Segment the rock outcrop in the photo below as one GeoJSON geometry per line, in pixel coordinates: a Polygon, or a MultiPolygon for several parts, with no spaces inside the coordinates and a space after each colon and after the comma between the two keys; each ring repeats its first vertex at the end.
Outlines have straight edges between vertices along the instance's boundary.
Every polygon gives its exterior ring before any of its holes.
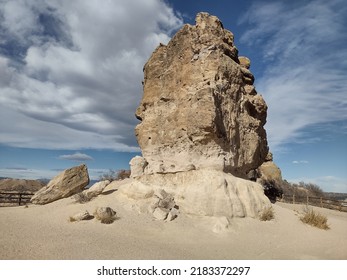
{"type": "Polygon", "coordinates": [[[156,219],[170,221],[180,213],[208,217],[214,224],[212,229],[215,233],[227,230],[233,217],[257,217],[262,210],[270,205],[270,201],[265,195],[261,185],[244,179],[249,171],[256,169],[263,163],[268,152],[266,134],[264,127],[266,120],[267,106],[262,97],[258,95],[253,85],[254,78],[250,70],[250,59],[239,56],[233,40],[233,34],[225,29],[219,19],[206,13],[199,13],[196,19],[196,26],[186,25],[172,38],[168,45],[160,45],[154,52],[144,67],[144,96],[136,112],[137,117],[140,121],[135,130],[143,157],[135,157],[130,162],[132,180],[119,191],[140,213],[150,212],[156,219]]]}
{"type": "Polygon", "coordinates": [[[83,191],[82,193],[89,199],[91,199],[97,196],[102,193],[106,186],[110,184],[110,181],[108,180],[103,180],[105,181],[101,181],[94,184],[89,188],[83,191]]]}
{"type": "Polygon", "coordinates": [[[282,181],[282,176],[280,168],[273,162],[273,157],[272,153],[269,152],[265,159],[265,162],[257,169],[258,177],[259,175],[259,180],[264,182],[269,181],[274,181],[277,185],[281,185],[282,181]]]}
{"type": "Polygon", "coordinates": [[[265,195],[261,185],[251,181],[239,178],[221,171],[208,169],[202,170],[195,170],[184,172],[161,174],[144,175],[135,179],[128,185],[121,190],[122,194],[131,199],[139,200],[139,204],[146,204],[146,200],[149,207],[149,212],[158,211],[154,214],[159,219],[166,219],[171,209],[178,209],[186,214],[216,217],[257,217],[260,210],[269,205],[269,201],[265,195]],[[165,197],[164,201],[161,205],[157,194],[163,190],[170,195],[165,197]]]}
{"type": "Polygon", "coordinates": [[[196,18],[196,25],[192,26],[188,24],[184,25],[167,45],[160,45],[154,52],[144,67],[144,94],[140,105],[136,111],[136,117],[142,122],[136,126],[136,134],[144,159],[137,159],[133,165],[137,169],[132,176],[136,177],[142,174],[171,173],[207,168],[227,172],[240,177],[246,177],[246,173],[262,164],[268,152],[266,134],[264,127],[266,120],[267,106],[262,97],[258,95],[253,85],[254,77],[249,69],[251,61],[247,58],[238,56],[238,51],[234,44],[234,37],[232,33],[224,28],[219,19],[206,13],[199,13],[196,18]]]}
{"type": "Polygon", "coordinates": [[[80,192],[89,184],[89,178],[87,166],[83,164],[82,165],[70,168],[65,170],[52,179],[48,184],[37,192],[35,194],[31,199],[31,202],[35,204],[46,204],[55,201],[59,199],[68,197],[80,192]]]}

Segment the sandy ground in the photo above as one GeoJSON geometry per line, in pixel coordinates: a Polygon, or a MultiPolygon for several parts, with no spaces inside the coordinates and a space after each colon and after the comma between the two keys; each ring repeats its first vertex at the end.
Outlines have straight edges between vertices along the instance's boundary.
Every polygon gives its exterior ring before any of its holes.
{"type": "Polygon", "coordinates": [[[182,214],[175,220],[171,222],[156,221],[148,214],[140,214],[129,205],[120,200],[119,189],[122,183],[116,182],[108,186],[103,194],[86,204],[76,204],[72,198],[63,199],[47,205],[42,206],[30,205],[27,209],[23,206],[17,207],[0,207],[0,259],[149,259],[286,259],[347,259],[347,213],[312,207],[327,216],[331,230],[322,230],[304,224],[299,220],[298,213],[303,211],[303,206],[277,203],[273,206],[275,213],[275,220],[264,222],[252,218],[238,219],[233,219],[230,227],[227,231],[217,234],[211,231],[212,223],[210,218],[193,217],[182,214]],[[92,214],[97,206],[109,206],[117,211],[118,220],[109,225],[102,224],[96,219],[71,223],[68,217],[87,209],[92,214]]]}

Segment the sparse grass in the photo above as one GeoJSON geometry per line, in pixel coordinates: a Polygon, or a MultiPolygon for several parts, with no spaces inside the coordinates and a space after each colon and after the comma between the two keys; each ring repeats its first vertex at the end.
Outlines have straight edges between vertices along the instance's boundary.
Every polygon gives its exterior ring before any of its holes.
{"type": "Polygon", "coordinates": [[[261,213],[259,219],[262,221],[268,221],[274,219],[274,211],[272,207],[270,206],[271,207],[266,207],[261,213]]]}
{"type": "Polygon", "coordinates": [[[304,210],[304,214],[300,219],[302,222],[318,228],[326,230],[330,228],[329,227],[327,223],[327,217],[319,213],[316,213],[313,209],[305,208],[304,210]]]}

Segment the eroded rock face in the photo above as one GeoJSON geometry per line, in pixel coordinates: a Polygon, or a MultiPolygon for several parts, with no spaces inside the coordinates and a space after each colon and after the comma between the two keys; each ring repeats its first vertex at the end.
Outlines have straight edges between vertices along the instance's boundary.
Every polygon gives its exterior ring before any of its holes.
{"type": "Polygon", "coordinates": [[[134,193],[144,193],[143,190],[146,190],[146,195],[136,197],[136,200],[143,204],[147,200],[148,208],[152,214],[158,208],[163,211],[157,210],[156,215],[163,217],[165,212],[165,219],[171,210],[177,205],[183,213],[200,216],[221,217],[233,218],[234,217],[256,217],[263,208],[271,205],[268,199],[264,194],[263,188],[260,184],[236,177],[230,174],[220,171],[206,169],[202,170],[195,170],[184,172],[161,174],[144,175],[134,180],[128,185],[121,190],[122,194],[131,199],[134,199],[134,193]],[[163,198],[165,205],[161,205],[157,194],[163,189],[170,195],[163,198]],[[166,197],[170,197],[169,201],[164,201],[166,197]]]}
{"type": "Polygon", "coordinates": [[[206,168],[232,173],[243,178],[249,170],[255,169],[262,164],[268,151],[266,133],[263,127],[266,121],[267,106],[262,97],[258,95],[253,85],[254,78],[249,69],[250,63],[249,59],[243,57],[240,62],[237,49],[234,44],[233,35],[230,31],[224,29],[219,19],[206,13],[199,13],[196,19],[196,25],[192,26],[187,24],[174,36],[167,46],[161,45],[156,49],[144,67],[144,96],[136,112],[136,116],[141,122],[136,128],[136,136],[146,162],[143,174],[170,173],[206,168]]]}
{"type": "Polygon", "coordinates": [[[80,192],[89,184],[89,178],[87,166],[83,164],[82,165],[70,168],[65,170],[52,179],[48,184],[37,192],[35,194],[31,199],[31,202],[35,204],[46,204],[55,201],[59,199],[68,197],[80,192]]]}

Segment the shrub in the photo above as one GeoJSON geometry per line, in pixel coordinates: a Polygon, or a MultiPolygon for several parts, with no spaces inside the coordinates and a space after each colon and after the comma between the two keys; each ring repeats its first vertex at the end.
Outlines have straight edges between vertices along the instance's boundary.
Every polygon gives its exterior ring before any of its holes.
{"type": "Polygon", "coordinates": [[[318,197],[324,197],[325,195],[323,190],[317,185],[312,183],[308,183],[300,182],[299,185],[307,190],[310,195],[318,197]]]}
{"type": "Polygon", "coordinates": [[[111,182],[117,180],[123,180],[130,177],[130,170],[123,170],[123,169],[118,171],[112,170],[111,169],[106,173],[105,173],[99,177],[100,182],[101,181],[108,180],[111,182]]]}
{"type": "Polygon", "coordinates": [[[119,170],[117,174],[117,180],[123,180],[130,177],[131,171],[129,170],[119,170]]]}
{"type": "Polygon", "coordinates": [[[301,221],[305,223],[318,228],[327,230],[329,227],[327,223],[327,217],[319,213],[314,212],[313,209],[309,209],[307,207],[304,211],[304,215],[300,218],[301,221]]]}
{"type": "Polygon", "coordinates": [[[261,180],[260,182],[262,185],[264,189],[264,193],[269,199],[272,203],[274,203],[276,202],[277,198],[281,198],[283,194],[283,192],[280,186],[277,184],[275,180],[261,180]]]}
{"type": "Polygon", "coordinates": [[[272,207],[270,206],[271,207],[266,207],[261,213],[259,219],[262,221],[268,221],[274,219],[274,212],[272,207]]]}

